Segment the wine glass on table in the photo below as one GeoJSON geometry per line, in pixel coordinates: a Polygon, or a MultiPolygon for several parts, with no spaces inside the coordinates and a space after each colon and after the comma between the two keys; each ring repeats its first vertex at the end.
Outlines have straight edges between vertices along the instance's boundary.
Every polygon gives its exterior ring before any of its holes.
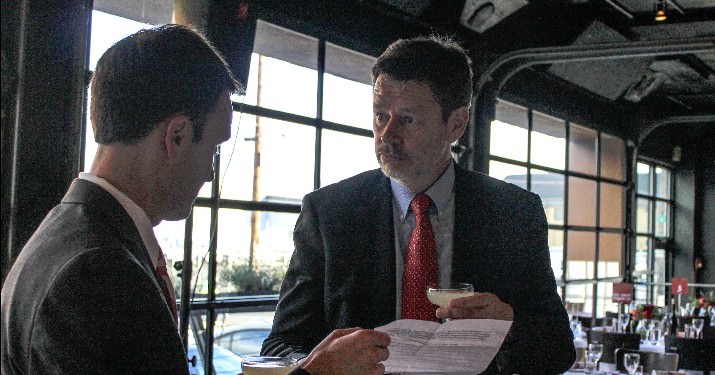
{"type": "Polygon", "coordinates": [[[626,327],[628,326],[629,320],[630,317],[628,313],[623,313],[623,314],[619,316],[619,323],[621,330],[622,334],[626,332],[626,327]]]}
{"type": "Polygon", "coordinates": [[[451,300],[457,298],[472,296],[474,293],[474,288],[472,284],[466,283],[451,283],[443,287],[437,284],[428,286],[427,291],[427,296],[430,302],[441,307],[448,307],[451,300]]]}
{"type": "Polygon", "coordinates": [[[640,361],[640,355],[637,353],[625,353],[624,357],[623,358],[624,363],[623,363],[628,373],[628,374],[633,375],[636,371],[639,365],[640,361]]]}
{"type": "Polygon", "coordinates": [[[655,329],[657,324],[657,320],[653,319],[647,319],[645,323],[646,324],[647,336],[645,342],[655,344],[657,340],[654,340],[655,333],[655,329]]]}
{"type": "Polygon", "coordinates": [[[590,368],[590,364],[593,364],[593,368],[597,374],[598,372],[598,362],[602,356],[603,350],[603,345],[599,343],[592,343],[588,345],[587,361],[589,369],[589,373],[591,373],[590,368]]]}
{"type": "Polygon", "coordinates": [[[701,332],[703,328],[704,323],[704,319],[702,318],[695,318],[693,319],[692,320],[692,326],[696,333],[694,338],[700,338],[701,332]]]}

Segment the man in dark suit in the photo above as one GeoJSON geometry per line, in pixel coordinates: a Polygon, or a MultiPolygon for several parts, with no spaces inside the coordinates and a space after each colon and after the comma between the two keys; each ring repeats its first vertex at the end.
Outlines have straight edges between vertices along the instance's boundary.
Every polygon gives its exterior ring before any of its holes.
{"type": "Polygon", "coordinates": [[[379,57],[373,69],[375,150],[381,169],[366,172],[306,195],[294,234],[295,250],[283,284],[272,331],[263,346],[263,354],[302,357],[332,329],[348,327],[374,328],[404,317],[413,317],[415,309],[423,308],[426,285],[421,285],[416,296],[405,286],[413,284],[413,229],[417,223],[414,201],[423,194],[428,197],[429,215],[436,251],[431,260],[437,268],[436,282],[444,285],[450,282],[464,282],[474,284],[476,295],[454,300],[444,309],[428,304],[426,318],[487,318],[513,321],[510,332],[487,373],[562,373],[574,363],[575,353],[566,313],[558,296],[549,258],[546,220],[539,197],[510,184],[460,168],[452,160],[450,147],[463,133],[468,121],[472,76],[469,58],[457,44],[443,38],[432,37],[396,41],[379,57]]]}
{"type": "MultiPolygon", "coordinates": [[[[82,173],[71,185],[62,202],[51,211],[18,256],[2,288],[2,342],[0,348],[2,374],[188,374],[187,360],[177,328],[176,305],[163,254],[151,228],[164,220],[180,220],[187,216],[202,185],[213,178],[213,158],[219,144],[230,138],[232,113],[230,94],[239,89],[224,60],[203,36],[184,26],[168,25],[139,32],[120,41],[108,50],[99,61],[92,80],[91,118],[99,148],[90,173],[82,173]]],[[[371,331],[353,329],[335,331],[323,341],[301,366],[314,374],[334,374],[333,368],[359,373],[380,370],[378,362],[387,357],[388,336],[371,331]]]]}

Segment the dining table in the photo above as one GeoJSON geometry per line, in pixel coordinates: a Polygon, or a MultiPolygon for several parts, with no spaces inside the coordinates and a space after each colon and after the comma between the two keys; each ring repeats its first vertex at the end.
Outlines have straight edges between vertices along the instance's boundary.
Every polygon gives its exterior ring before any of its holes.
{"type": "MultiPolygon", "coordinates": [[[[577,352],[577,363],[568,371],[563,374],[569,375],[581,375],[589,373],[584,367],[585,353],[588,347],[588,340],[586,332],[579,332],[574,337],[573,342],[577,352]]],[[[640,342],[638,351],[649,352],[666,353],[665,343],[663,335],[657,342],[645,341],[640,342]]],[[[616,363],[599,362],[598,371],[593,374],[606,375],[617,374],[622,375],[627,373],[617,371],[616,363]]],[[[704,373],[701,371],[679,370],[677,373],[688,375],[699,375],[704,373]]],[[[592,330],[598,330],[611,331],[612,327],[593,327],[592,330]]]]}

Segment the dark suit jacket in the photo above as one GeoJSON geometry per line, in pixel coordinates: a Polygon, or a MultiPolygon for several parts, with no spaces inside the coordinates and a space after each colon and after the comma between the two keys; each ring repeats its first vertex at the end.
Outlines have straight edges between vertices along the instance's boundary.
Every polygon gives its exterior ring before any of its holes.
{"type": "Polygon", "coordinates": [[[102,188],[85,180],[75,180],[61,203],[50,212],[19,255],[2,288],[2,374],[188,374],[188,366],[183,346],[156,273],[134,223],[118,202],[102,188]]]}
{"type": "MultiPolygon", "coordinates": [[[[307,353],[334,329],[352,327],[373,328],[396,320],[395,242],[390,181],[378,170],[373,170],[323,188],[305,196],[294,234],[295,250],[283,284],[272,331],[264,343],[262,353],[276,355],[296,355],[307,353]]],[[[550,264],[547,240],[547,224],[539,197],[515,186],[478,173],[469,172],[457,167],[455,177],[455,216],[452,281],[473,283],[476,291],[493,293],[513,308],[515,315],[510,335],[487,372],[524,373],[561,373],[574,363],[575,351],[566,313],[558,295],[550,264]]]]}

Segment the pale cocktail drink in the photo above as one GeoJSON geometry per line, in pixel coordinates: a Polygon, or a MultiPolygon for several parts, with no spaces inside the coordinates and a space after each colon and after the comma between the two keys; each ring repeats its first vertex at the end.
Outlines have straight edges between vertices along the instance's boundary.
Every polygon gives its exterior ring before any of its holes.
{"type": "Polygon", "coordinates": [[[244,375],[285,375],[295,368],[297,367],[297,362],[291,359],[279,357],[249,357],[242,360],[241,368],[244,375]]]}
{"type": "Polygon", "coordinates": [[[444,288],[437,286],[430,286],[427,290],[427,296],[430,302],[441,307],[448,307],[449,303],[452,299],[470,296],[474,294],[474,289],[472,285],[467,283],[453,283],[444,288]]]}

